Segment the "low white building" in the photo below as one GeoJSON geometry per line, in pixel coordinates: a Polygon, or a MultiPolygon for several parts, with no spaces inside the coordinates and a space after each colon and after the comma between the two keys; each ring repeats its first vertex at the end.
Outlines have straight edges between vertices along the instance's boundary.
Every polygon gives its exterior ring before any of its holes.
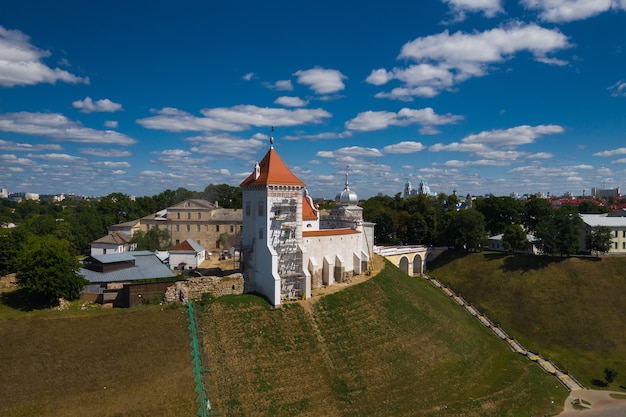
{"type": "Polygon", "coordinates": [[[206,258],[206,249],[198,243],[190,239],[187,239],[170,250],[169,255],[169,262],[171,267],[179,269],[194,269],[199,267],[206,258]]]}
{"type": "Polygon", "coordinates": [[[113,232],[90,243],[91,248],[90,253],[91,256],[126,252],[135,250],[136,244],[130,242],[131,237],[127,234],[120,232],[113,232]]]}
{"type": "Polygon", "coordinates": [[[586,246],[587,237],[592,231],[593,227],[600,226],[608,227],[611,232],[612,239],[611,248],[608,253],[611,254],[626,254],[626,217],[620,216],[610,216],[606,213],[602,214],[579,214],[584,223],[583,229],[581,235],[581,248],[584,250],[588,250],[586,246]]]}
{"type": "MultiPolygon", "coordinates": [[[[503,234],[499,234],[488,238],[488,249],[495,251],[510,252],[510,250],[505,248],[503,241],[503,234]]],[[[541,253],[537,245],[538,239],[534,236],[527,233],[526,237],[529,243],[529,247],[524,250],[516,250],[515,253],[535,254],[534,255],[541,253]]]]}

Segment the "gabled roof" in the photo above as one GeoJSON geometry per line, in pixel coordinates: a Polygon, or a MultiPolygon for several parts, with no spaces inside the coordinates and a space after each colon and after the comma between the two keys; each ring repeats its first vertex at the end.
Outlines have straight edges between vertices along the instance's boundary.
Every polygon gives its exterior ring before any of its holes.
{"type": "Polygon", "coordinates": [[[126,234],[119,232],[111,232],[111,233],[90,243],[95,244],[120,245],[125,245],[130,241],[130,237],[126,234]]]}
{"type": "Polygon", "coordinates": [[[312,206],[311,201],[308,197],[303,197],[302,204],[302,219],[305,220],[318,220],[318,211],[312,206]]]}
{"type": "Polygon", "coordinates": [[[169,210],[183,209],[194,208],[208,209],[212,209],[216,208],[214,204],[206,200],[200,199],[188,199],[168,207],[169,210]]]}
{"type": "Polygon", "coordinates": [[[203,246],[194,241],[190,239],[186,239],[186,240],[180,243],[169,251],[172,252],[193,252],[198,253],[204,251],[205,249],[203,246]]]}
{"type": "Polygon", "coordinates": [[[273,148],[270,149],[259,163],[260,171],[258,178],[255,179],[255,174],[254,170],[240,185],[242,186],[263,185],[288,185],[305,186],[304,182],[294,175],[273,148]]]}

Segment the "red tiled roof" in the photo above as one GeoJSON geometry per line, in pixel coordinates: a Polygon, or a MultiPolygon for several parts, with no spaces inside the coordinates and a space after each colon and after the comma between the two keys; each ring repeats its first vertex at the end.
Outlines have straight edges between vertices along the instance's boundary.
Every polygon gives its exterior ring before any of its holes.
{"type": "Polygon", "coordinates": [[[302,216],[303,220],[316,220],[318,219],[317,212],[311,204],[310,200],[308,198],[304,197],[303,196],[302,203],[302,216]]]}
{"type": "Polygon", "coordinates": [[[255,181],[254,176],[254,172],[247,177],[240,185],[242,186],[253,185],[266,185],[270,184],[275,185],[290,185],[305,186],[304,182],[303,182],[291,172],[275,150],[271,148],[259,163],[260,169],[260,175],[255,181]]]}
{"type": "Polygon", "coordinates": [[[178,245],[171,249],[171,251],[193,251],[194,249],[188,241],[189,240],[186,240],[182,242],[178,244],[178,245]]]}
{"type": "Polygon", "coordinates": [[[343,235],[356,234],[360,233],[359,231],[352,229],[322,229],[324,230],[307,231],[303,231],[302,234],[303,237],[327,236],[343,235]]]}

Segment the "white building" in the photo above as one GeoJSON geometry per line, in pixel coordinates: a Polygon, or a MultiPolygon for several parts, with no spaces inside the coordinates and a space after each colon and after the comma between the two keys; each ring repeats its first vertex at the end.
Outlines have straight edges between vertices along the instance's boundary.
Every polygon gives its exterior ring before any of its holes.
{"type": "Polygon", "coordinates": [[[579,214],[584,223],[584,226],[581,235],[581,248],[586,249],[586,236],[592,232],[592,228],[596,226],[605,226],[609,228],[611,232],[612,238],[611,248],[608,253],[611,254],[626,254],[626,217],[618,216],[610,216],[606,213],[602,214],[579,214]]]}
{"type": "Polygon", "coordinates": [[[358,201],[356,194],[349,189],[347,178],[344,191],[337,195],[337,205],[328,217],[322,217],[305,190],[305,184],[293,174],[272,146],[261,161],[255,165],[253,172],[241,184],[243,199],[242,271],[246,281],[246,292],[257,292],[267,297],[271,305],[278,306],[283,299],[310,298],[311,289],[344,281],[369,270],[373,240],[374,223],[363,223],[362,209],[355,205],[358,201]]]}
{"type": "Polygon", "coordinates": [[[130,244],[131,236],[122,232],[113,232],[90,243],[90,255],[92,256],[126,252],[135,250],[136,244],[130,244]]]}
{"type": "Polygon", "coordinates": [[[182,242],[170,250],[169,255],[169,262],[172,267],[179,269],[194,269],[199,267],[202,262],[206,259],[206,249],[198,243],[190,239],[187,239],[182,242]]]}

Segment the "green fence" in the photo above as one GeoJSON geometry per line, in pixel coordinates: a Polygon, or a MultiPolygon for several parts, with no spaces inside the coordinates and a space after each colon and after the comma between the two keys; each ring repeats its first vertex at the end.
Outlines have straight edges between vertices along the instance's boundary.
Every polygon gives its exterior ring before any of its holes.
{"type": "Polygon", "coordinates": [[[196,413],[198,417],[206,417],[214,415],[219,415],[219,413],[212,411],[209,399],[206,392],[204,378],[204,374],[207,370],[202,367],[201,353],[200,344],[198,338],[194,306],[189,302],[187,302],[188,322],[189,336],[191,340],[190,344],[194,376],[194,380],[196,383],[195,391],[197,395],[196,402],[199,406],[197,413],[196,413]]]}

